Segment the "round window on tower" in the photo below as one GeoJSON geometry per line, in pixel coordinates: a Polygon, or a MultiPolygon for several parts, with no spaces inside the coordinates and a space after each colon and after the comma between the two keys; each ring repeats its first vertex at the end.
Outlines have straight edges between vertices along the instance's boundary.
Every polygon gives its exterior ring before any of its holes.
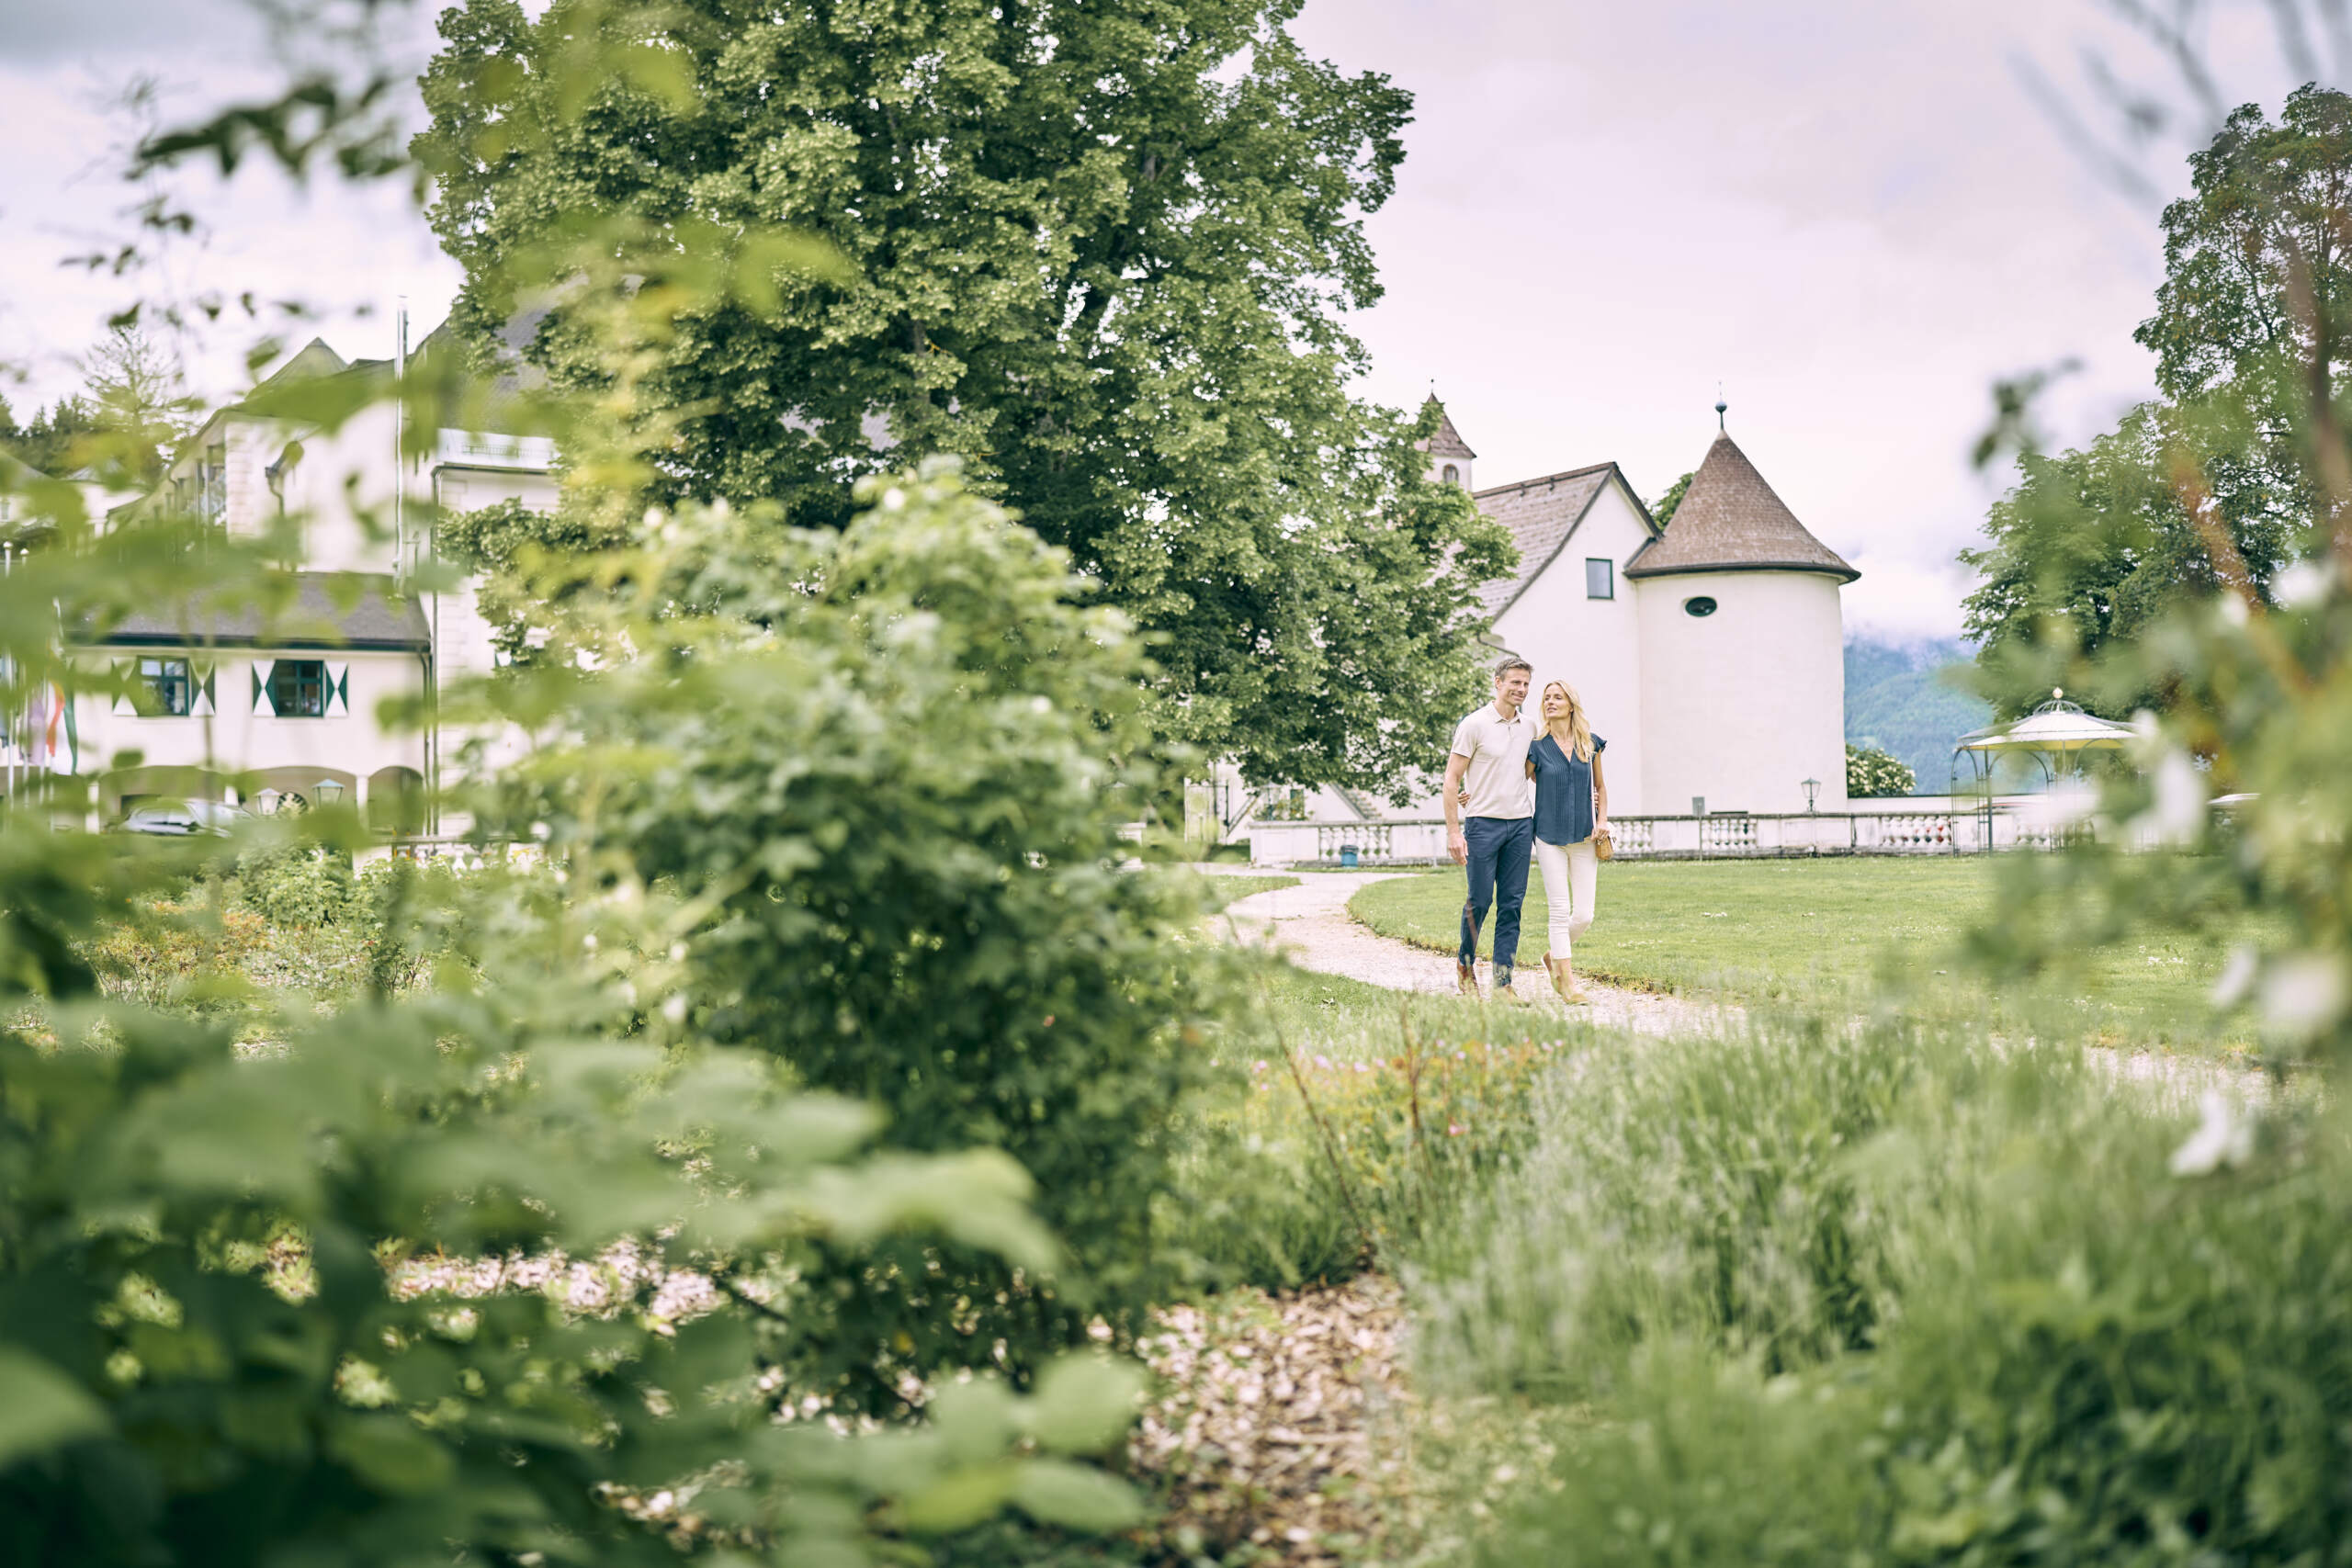
{"type": "Polygon", "coordinates": [[[1683,606],[1686,614],[1694,617],[1703,617],[1713,615],[1718,607],[1716,600],[1713,597],[1702,595],[1684,600],[1683,606]]]}

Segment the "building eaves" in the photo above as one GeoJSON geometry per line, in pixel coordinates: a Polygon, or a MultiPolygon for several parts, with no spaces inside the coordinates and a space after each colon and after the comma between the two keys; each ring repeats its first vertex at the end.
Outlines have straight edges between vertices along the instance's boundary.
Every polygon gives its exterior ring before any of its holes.
{"type": "Polygon", "coordinates": [[[217,609],[187,604],[134,612],[99,632],[88,627],[77,641],[87,647],[283,649],[422,652],[431,649],[430,630],[418,600],[398,594],[397,580],[388,574],[297,572],[293,604],[273,615],[250,604],[217,609]]]}
{"type": "Polygon", "coordinates": [[[1511,577],[1483,585],[1481,592],[1490,621],[1499,620],[1566,550],[1600,494],[1613,483],[1632,502],[1637,516],[1654,535],[1636,552],[1634,559],[1655,541],[1657,525],[1613,460],[1480,491],[1472,499],[1491,517],[1506,504],[1539,488],[1555,493],[1564,483],[1571,487],[1566,504],[1574,509],[1562,528],[1558,513],[1513,528],[1514,540],[1521,548],[1521,563],[1511,577]],[[1558,526],[1557,537],[1544,536],[1558,526]]]}

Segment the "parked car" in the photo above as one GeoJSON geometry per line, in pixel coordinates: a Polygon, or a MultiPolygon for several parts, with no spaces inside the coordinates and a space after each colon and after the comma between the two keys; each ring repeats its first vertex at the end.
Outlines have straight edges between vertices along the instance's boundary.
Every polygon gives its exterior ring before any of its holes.
{"type": "Polygon", "coordinates": [[[218,801],[198,799],[142,805],[130,811],[119,826],[121,831],[156,836],[225,835],[238,825],[254,819],[254,814],[243,807],[218,801]]]}

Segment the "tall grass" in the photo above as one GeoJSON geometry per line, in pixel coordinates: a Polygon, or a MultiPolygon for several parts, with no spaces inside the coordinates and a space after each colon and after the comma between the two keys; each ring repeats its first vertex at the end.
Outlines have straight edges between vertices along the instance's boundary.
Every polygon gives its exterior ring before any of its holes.
{"type": "Polygon", "coordinates": [[[1583,1052],[1549,1082],[1534,1104],[1535,1134],[1524,1156],[1465,1204],[1412,1260],[1422,1313],[1421,1360],[1445,1382],[1571,1402],[1611,1393],[1633,1349],[1657,1337],[1691,1337],[1777,1371],[1867,1343],[1881,1313],[1879,1284],[1860,1249],[1854,1152],[1884,1126],[1924,1075],[1947,1078],[1968,1066],[1930,1053],[1900,1023],[1851,1032],[1815,1019],[1765,1022],[1724,1037],[1583,1052]]]}
{"type": "Polygon", "coordinates": [[[1535,1132],[1537,1098],[1557,1061],[1586,1052],[1600,1036],[1589,1024],[1556,1011],[1487,1007],[1450,998],[1412,996],[1269,963],[1250,1007],[1209,1043],[1241,1076],[1240,1087],[1205,1100],[1183,1128],[1175,1182],[1154,1214],[1156,1234],[1188,1259],[1201,1285],[1249,1283],[1275,1289],[1343,1277],[1411,1254],[1434,1219],[1447,1222],[1466,1197],[1499,1177],[1535,1132]]]}
{"type": "Polygon", "coordinates": [[[2196,1094],[2222,1077],[2136,1079],[2095,1055],[1885,1016],[1855,1027],[1768,1020],[1724,1040],[1664,1042],[1638,1053],[1583,1052],[1538,1098],[1537,1134],[1503,1174],[1425,1233],[1412,1261],[1420,1375],[1438,1397],[1509,1395],[1534,1407],[1556,1448],[1547,1472],[1510,1487],[1480,1552],[1492,1563],[2021,1562],[2342,1563],[2352,1553],[2352,1145],[2343,1111],[2295,1089],[2271,1093],[2245,1166],[2175,1175],[2168,1163],[2197,1124],[2196,1094]]]}

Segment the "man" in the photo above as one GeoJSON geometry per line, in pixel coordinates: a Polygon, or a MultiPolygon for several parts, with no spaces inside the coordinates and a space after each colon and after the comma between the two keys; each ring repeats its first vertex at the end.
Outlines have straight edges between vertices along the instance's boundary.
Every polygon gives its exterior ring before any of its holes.
{"type": "Polygon", "coordinates": [[[1467,868],[1468,895],[1464,910],[1457,963],[1457,986],[1464,995],[1477,996],[1475,966],[1480,930],[1491,904],[1495,908],[1492,979],[1497,998],[1518,1001],[1511,983],[1532,841],[1533,795],[1525,766],[1536,726],[1521,710],[1532,679],[1532,666],[1511,655],[1494,668],[1494,702],[1465,717],[1456,728],[1446,771],[1443,799],[1451,856],[1467,868]]]}

